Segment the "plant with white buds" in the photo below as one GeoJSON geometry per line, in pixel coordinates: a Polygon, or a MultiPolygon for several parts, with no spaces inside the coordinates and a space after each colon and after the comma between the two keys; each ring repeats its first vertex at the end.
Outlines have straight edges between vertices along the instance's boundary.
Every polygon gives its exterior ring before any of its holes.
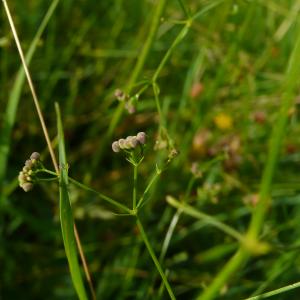
{"type": "Polygon", "coordinates": [[[143,145],[146,143],[146,133],[144,132],[139,132],[136,137],[139,143],[143,145]]]}
{"type": "Polygon", "coordinates": [[[118,152],[122,151],[120,150],[129,151],[134,150],[138,145],[143,146],[146,144],[146,136],[145,132],[140,132],[135,136],[129,136],[124,139],[124,138],[119,139],[118,141],[114,141],[112,144],[112,150],[117,153],[118,152]]]}
{"type": "Polygon", "coordinates": [[[34,172],[40,168],[41,166],[40,158],[40,154],[37,152],[33,152],[30,157],[30,158],[25,161],[25,164],[20,172],[18,177],[19,185],[25,192],[32,191],[34,178],[33,179],[34,172]]]}

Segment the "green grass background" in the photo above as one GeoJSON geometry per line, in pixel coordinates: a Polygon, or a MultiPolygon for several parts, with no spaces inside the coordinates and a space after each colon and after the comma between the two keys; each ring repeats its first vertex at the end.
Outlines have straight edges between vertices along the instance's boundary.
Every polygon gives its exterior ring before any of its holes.
{"type": "MultiPolygon", "coordinates": [[[[258,192],[264,167],[269,155],[268,141],[279,114],[282,96],[290,81],[294,82],[292,93],[293,105],[288,114],[287,129],[277,147],[279,157],[271,191],[272,204],[268,208],[259,237],[271,246],[268,254],[251,257],[223,286],[219,299],[242,299],[300,281],[299,238],[299,190],[300,128],[298,120],[299,79],[285,76],[289,60],[299,34],[299,18],[300,0],[217,1],[213,0],[184,1],[189,15],[205,11],[182,33],[187,18],[180,1],[167,1],[147,57],[135,81],[139,85],[130,87],[130,96],[134,96],[159,69],[156,82],[159,87],[160,115],[151,86],[145,89],[136,103],[136,112],[130,115],[124,109],[115,127],[113,121],[120,106],[114,96],[116,88],[128,90],[128,83],[148,37],[155,9],[160,1],[121,0],[111,1],[60,1],[37,44],[30,66],[31,72],[50,134],[56,144],[56,119],[54,103],[58,102],[61,106],[70,176],[118,200],[123,204],[131,205],[132,170],[123,157],[112,152],[110,144],[116,139],[144,131],[148,134],[147,150],[140,170],[138,194],[143,191],[157,163],[163,162],[170,149],[157,149],[157,143],[173,145],[180,153],[150,191],[151,196],[140,215],[156,255],[161,256],[163,243],[171,221],[177,218],[176,210],[167,203],[166,196],[171,195],[231,226],[244,235],[247,230],[254,208],[245,201],[258,192]],[[215,125],[215,117],[222,112],[232,120],[233,126],[225,130],[215,125]],[[195,97],[191,97],[191,89],[200,82],[204,90],[195,97]],[[196,161],[203,176],[197,179],[190,170],[196,161]],[[206,133],[210,136],[200,147],[197,143],[206,133]],[[263,111],[266,120],[261,122],[254,118],[263,111]],[[160,70],[160,65],[168,50],[170,54],[160,70]],[[232,141],[239,145],[232,150],[232,141]],[[229,152],[224,160],[224,150],[229,152]]],[[[55,182],[36,185],[32,192],[26,194],[18,187],[16,178],[25,161],[33,151],[41,151],[45,166],[51,169],[51,163],[27,83],[21,84],[20,98],[16,94],[16,75],[21,65],[5,13],[1,6],[0,23],[0,68],[1,166],[0,239],[0,298],[5,299],[76,299],[64,250],[59,221],[58,186],[55,182]]],[[[98,299],[169,299],[162,287],[160,279],[132,218],[114,215],[115,209],[94,196],[71,185],[69,191],[75,219],[92,275],[98,299]]],[[[177,299],[195,299],[213,280],[238,247],[236,240],[202,220],[181,213],[162,263],[177,299]]],[[[9,1],[23,48],[26,53],[52,1],[9,1]]],[[[299,299],[297,289],[277,295],[274,299],[299,299]]]]}

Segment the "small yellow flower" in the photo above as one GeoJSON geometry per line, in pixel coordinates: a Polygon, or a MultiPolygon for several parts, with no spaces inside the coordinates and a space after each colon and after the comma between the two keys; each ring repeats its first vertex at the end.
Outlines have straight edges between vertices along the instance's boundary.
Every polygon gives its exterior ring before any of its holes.
{"type": "Polygon", "coordinates": [[[225,113],[218,113],[214,118],[214,122],[217,128],[218,128],[225,131],[231,129],[233,125],[233,121],[230,115],[229,115],[225,113]]]}

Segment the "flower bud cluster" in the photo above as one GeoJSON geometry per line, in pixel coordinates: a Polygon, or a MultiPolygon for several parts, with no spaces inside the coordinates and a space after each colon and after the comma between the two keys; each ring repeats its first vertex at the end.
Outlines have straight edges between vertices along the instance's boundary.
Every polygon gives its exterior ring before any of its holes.
{"type": "Polygon", "coordinates": [[[118,101],[123,102],[125,103],[124,108],[129,112],[127,113],[132,114],[136,112],[136,106],[135,106],[137,99],[138,101],[139,96],[138,94],[132,97],[131,97],[123,91],[120,89],[116,89],[114,95],[118,101]]]}
{"type": "Polygon", "coordinates": [[[145,132],[140,132],[135,136],[129,136],[125,139],[122,138],[117,141],[114,141],[112,144],[112,150],[115,152],[119,152],[122,150],[132,150],[138,146],[139,145],[144,145],[146,142],[146,136],[145,132]]]}
{"type": "Polygon", "coordinates": [[[33,187],[33,183],[32,176],[35,169],[36,169],[37,163],[38,162],[40,158],[40,154],[37,152],[33,152],[28,160],[25,161],[25,164],[22,170],[22,171],[19,172],[18,180],[19,182],[19,186],[26,192],[30,191],[33,187]]]}

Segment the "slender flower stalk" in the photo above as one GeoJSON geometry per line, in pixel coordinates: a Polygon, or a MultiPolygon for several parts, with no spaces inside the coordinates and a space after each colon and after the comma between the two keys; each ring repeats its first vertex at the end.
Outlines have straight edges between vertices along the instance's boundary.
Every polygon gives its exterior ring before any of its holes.
{"type": "Polygon", "coordinates": [[[152,259],[160,275],[167,290],[170,297],[170,299],[175,300],[176,298],[174,294],[166,276],[155,254],[149,241],[147,236],[145,232],[142,224],[138,216],[137,217],[137,225],[141,234],[143,240],[152,259]]]}

